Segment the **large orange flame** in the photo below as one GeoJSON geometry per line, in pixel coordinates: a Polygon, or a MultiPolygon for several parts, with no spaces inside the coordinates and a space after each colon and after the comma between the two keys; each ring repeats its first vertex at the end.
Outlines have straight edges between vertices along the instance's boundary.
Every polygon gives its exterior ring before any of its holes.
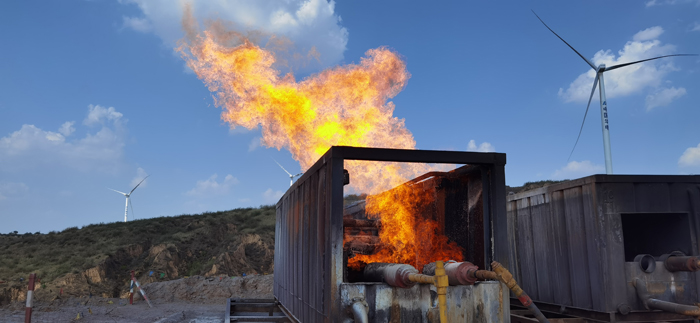
{"type": "Polygon", "coordinates": [[[412,265],[420,271],[425,264],[439,260],[463,261],[463,249],[453,242],[448,241],[447,237],[439,233],[438,223],[432,217],[431,208],[436,200],[433,190],[425,190],[421,187],[405,184],[383,193],[368,196],[365,211],[368,216],[381,219],[382,226],[379,235],[382,247],[378,252],[370,255],[358,255],[348,260],[348,266],[356,270],[361,269],[365,264],[376,262],[403,263],[412,265]]]}
{"type": "MultiPolygon", "coordinates": [[[[403,61],[398,54],[384,47],[369,50],[359,63],[331,68],[297,82],[291,73],[283,75],[275,68],[276,58],[274,53],[255,44],[242,34],[226,29],[221,21],[209,23],[205,31],[199,32],[190,8],[186,6],[182,21],[186,36],[177,49],[188,65],[215,95],[215,104],[223,108],[222,118],[233,127],[241,126],[250,129],[261,127],[263,146],[288,149],[303,169],[307,169],[333,145],[414,149],[416,144],[413,135],[406,128],[403,120],[393,116],[395,105],[388,100],[397,95],[405,86],[410,76],[403,61]]],[[[381,218],[385,233],[381,236],[382,242],[394,246],[386,251],[398,262],[405,262],[410,252],[416,252],[415,242],[421,234],[416,228],[426,231],[426,227],[416,226],[410,212],[412,208],[410,200],[389,199],[382,202],[375,198],[369,204],[381,218]]],[[[359,192],[377,193],[395,186],[428,170],[427,166],[419,164],[373,163],[347,161],[345,167],[352,174],[351,187],[359,192]]]]}

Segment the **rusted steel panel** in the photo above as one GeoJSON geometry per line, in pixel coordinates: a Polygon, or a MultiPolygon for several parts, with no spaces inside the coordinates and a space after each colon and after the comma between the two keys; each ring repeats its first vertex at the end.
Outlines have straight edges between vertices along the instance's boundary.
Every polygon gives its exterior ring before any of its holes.
{"type": "Polygon", "coordinates": [[[517,205],[518,201],[511,201],[509,200],[506,205],[507,205],[507,217],[508,219],[507,224],[508,246],[510,251],[509,260],[511,265],[510,269],[513,274],[516,278],[518,282],[522,282],[522,277],[520,268],[520,264],[517,258],[519,254],[519,249],[516,237],[518,237],[517,232],[517,205]]]}
{"type": "Polygon", "coordinates": [[[620,270],[611,270],[611,268],[624,268],[626,259],[618,255],[624,255],[624,246],[621,217],[619,215],[618,210],[623,210],[626,205],[633,205],[635,198],[634,183],[609,183],[604,185],[597,185],[596,196],[602,215],[607,222],[600,229],[601,236],[606,243],[606,250],[600,251],[601,262],[603,273],[604,285],[609,287],[605,289],[607,295],[599,300],[606,302],[604,311],[616,311],[618,306],[627,302],[626,284],[621,283],[626,280],[625,272],[620,270]]]}
{"type": "MultiPolygon", "coordinates": [[[[488,173],[489,177],[489,185],[488,200],[490,205],[489,214],[492,223],[491,225],[493,237],[488,241],[493,241],[492,250],[492,257],[488,258],[489,263],[492,261],[497,261],[507,268],[511,266],[509,254],[510,252],[507,229],[508,225],[508,218],[506,212],[505,168],[496,165],[495,167],[489,167],[488,173]]],[[[505,155],[503,155],[503,164],[505,164],[505,155]]],[[[484,199],[488,198],[485,195],[484,199]]]]}
{"type": "Polygon", "coordinates": [[[595,310],[601,311],[612,310],[612,308],[608,309],[605,305],[607,290],[606,288],[598,288],[595,286],[607,286],[606,283],[611,283],[608,279],[606,270],[602,267],[607,265],[605,255],[608,254],[605,232],[607,228],[606,221],[606,217],[597,206],[597,200],[595,194],[595,185],[591,184],[586,184],[581,187],[581,193],[582,213],[579,215],[585,227],[586,237],[583,241],[586,243],[587,255],[586,264],[588,267],[588,275],[587,273],[590,295],[590,306],[595,310]],[[588,237],[596,237],[594,240],[588,237]]]}
{"type": "Polygon", "coordinates": [[[508,196],[509,218],[516,223],[512,225],[511,249],[514,254],[509,258],[519,262],[513,265],[523,287],[545,311],[552,309],[593,319],[607,321],[631,321],[644,322],[679,319],[676,314],[648,311],[640,303],[631,283],[636,276],[643,277],[661,300],[691,303],[691,299],[697,300],[700,289],[700,272],[666,273],[659,269],[651,273],[642,272],[633,258],[638,254],[649,253],[658,260],[663,253],[681,250],[687,255],[700,256],[699,240],[700,234],[700,176],[656,175],[595,175],[508,196]],[[534,249],[535,269],[523,268],[530,263],[528,246],[534,249]],[[525,276],[534,270],[538,273],[535,284],[525,276]],[[543,195],[545,208],[536,209],[541,201],[543,195]],[[544,293],[548,288],[552,292],[550,300],[544,293]],[[549,286],[541,277],[550,277],[549,286]],[[531,246],[527,243],[531,238],[533,242],[531,246]],[[525,230],[529,224],[532,231],[525,230]],[[550,215],[540,219],[543,214],[550,215]],[[546,255],[539,253],[546,250],[546,255]]]}
{"type": "Polygon", "coordinates": [[[555,300],[551,303],[557,303],[565,305],[573,305],[572,294],[572,288],[569,283],[571,278],[571,272],[569,260],[570,255],[568,247],[569,234],[566,230],[565,205],[564,195],[562,191],[556,191],[551,193],[550,203],[551,225],[552,239],[550,247],[551,254],[554,259],[554,267],[550,267],[545,272],[549,271],[553,272],[551,278],[556,287],[554,291],[555,300]]]}
{"type": "Polygon", "coordinates": [[[326,288],[327,284],[325,280],[329,277],[326,267],[325,254],[329,249],[325,216],[330,213],[325,207],[330,204],[323,200],[327,197],[326,189],[325,165],[320,165],[313,174],[308,174],[305,181],[297,183],[294,190],[290,190],[280,201],[277,206],[275,253],[275,278],[274,291],[275,295],[280,302],[293,316],[303,322],[328,322],[330,318],[325,299],[330,290],[326,288]]]}
{"type": "Polygon", "coordinates": [[[565,212],[566,218],[566,227],[569,234],[569,246],[571,277],[572,296],[573,306],[584,308],[591,308],[592,304],[591,297],[591,287],[589,282],[588,253],[589,253],[587,241],[586,228],[584,222],[584,217],[582,195],[582,191],[581,187],[576,187],[570,189],[564,190],[565,212]]]}
{"type": "MultiPolygon", "coordinates": [[[[369,322],[414,322],[418,323],[429,322],[439,322],[435,287],[431,285],[420,284],[408,289],[391,287],[385,284],[369,283],[346,283],[341,285],[340,290],[343,308],[348,308],[354,299],[364,298],[368,305],[369,322]]],[[[497,282],[480,282],[470,286],[451,286],[447,288],[447,310],[448,322],[467,322],[471,323],[502,322],[510,322],[508,288],[497,282]]]]}
{"type": "Polygon", "coordinates": [[[545,202],[545,194],[538,194],[530,197],[530,213],[532,220],[532,236],[534,252],[535,273],[537,284],[537,297],[543,301],[552,302],[556,299],[553,298],[552,284],[556,285],[555,281],[552,281],[547,269],[556,265],[550,259],[552,253],[548,245],[553,241],[549,207],[545,202]]]}
{"type": "Polygon", "coordinates": [[[527,288],[527,293],[533,297],[538,297],[537,278],[536,274],[535,253],[532,236],[532,219],[530,213],[530,199],[526,198],[518,201],[517,210],[517,233],[518,237],[517,241],[519,250],[518,258],[522,277],[521,278],[523,288],[527,288]]]}

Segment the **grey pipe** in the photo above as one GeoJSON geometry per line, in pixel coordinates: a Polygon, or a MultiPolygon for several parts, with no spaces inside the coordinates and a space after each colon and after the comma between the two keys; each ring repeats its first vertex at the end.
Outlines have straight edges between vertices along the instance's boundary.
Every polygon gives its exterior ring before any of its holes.
{"type": "Polygon", "coordinates": [[[697,317],[700,316],[700,307],[697,306],[680,304],[651,298],[650,294],[649,294],[645,284],[641,279],[637,278],[635,280],[635,286],[638,296],[642,302],[644,306],[648,309],[653,308],[684,315],[693,316],[697,317]]]}
{"type": "Polygon", "coordinates": [[[367,323],[369,322],[368,317],[368,306],[363,299],[356,299],[358,300],[354,300],[353,305],[352,303],[351,308],[354,318],[354,322],[357,323],[367,323]]]}

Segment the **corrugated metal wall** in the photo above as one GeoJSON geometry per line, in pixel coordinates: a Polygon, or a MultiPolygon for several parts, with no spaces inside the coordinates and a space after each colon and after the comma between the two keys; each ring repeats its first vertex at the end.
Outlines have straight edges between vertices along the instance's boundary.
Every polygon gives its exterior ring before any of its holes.
{"type": "MultiPolygon", "coordinates": [[[[280,302],[301,322],[329,322],[331,315],[331,294],[336,284],[331,261],[338,256],[333,254],[334,249],[331,243],[331,176],[329,163],[318,163],[305,174],[283,197],[277,205],[275,252],[275,274],[274,293],[280,302]]],[[[342,180],[339,184],[342,192],[342,180]]]]}
{"type": "Polygon", "coordinates": [[[689,215],[693,240],[694,255],[699,255],[697,239],[699,233],[700,207],[700,176],[608,175],[595,175],[509,196],[507,206],[509,239],[511,254],[510,259],[516,275],[522,286],[535,301],[570,306],[602,312],[615,312],[619,304],[629,302],[625,272],[625,249],[621,218],[621,214],[680,213],[689,215]]]}

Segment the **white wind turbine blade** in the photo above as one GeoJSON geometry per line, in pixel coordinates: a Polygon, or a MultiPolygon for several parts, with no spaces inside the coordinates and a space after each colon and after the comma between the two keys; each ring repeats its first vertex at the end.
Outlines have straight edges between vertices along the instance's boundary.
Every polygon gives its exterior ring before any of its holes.
{"type": "Polygon", "coordinates": [[[148,175],[138,183],[129,193],[130,196],[131,194],[131,193],[145,181],[150,175],[148,175]]]}
{"type": "Polygon", "coordinates": [[[647,59],[626,63],[616,65],[608,67],[605,68],[605,71],[608,71],[616,69],[622,67],[643,62],[662,58],[676,56],[699,56],[696,54],[674,54],[670,55],[666,55],[647,59]]]}
{"type": "Polygon", "coordinates": [[[108,189],[116,192],[121,194],[125,196],[128,194],[120,191],[118,191],[110,188],[106,188],[108,189]]]}
{"type": "Polygon", "coordinates": [[[279,163],[274,159],[272,160],[275,161],[279,166],[280,167],[291,177],[294,176],[289,172],[279,163]]]}
{"type": "Polygon", "coordinates": [[[579,133],[574,146],[567,161],[567,163],[570,159],[573,153],[580,138],[585,122],[592,98],[599,80],[599,73],[596,73],[596,75],[591,93],[591,94],[588,101],[587,108],[586,108],[582,123],[579,133]]]}
{"type": "Polygon", "coordinates": [[[596,66],[589,60],[580,53],[575,49],[567,42],[549,27],[532,9],[533,14],[543,23],[547,29],[548,29],[556,36],[561,40],[569,47],[574,51],[585,61],[595,70],[597,70],[596,66]]]}

